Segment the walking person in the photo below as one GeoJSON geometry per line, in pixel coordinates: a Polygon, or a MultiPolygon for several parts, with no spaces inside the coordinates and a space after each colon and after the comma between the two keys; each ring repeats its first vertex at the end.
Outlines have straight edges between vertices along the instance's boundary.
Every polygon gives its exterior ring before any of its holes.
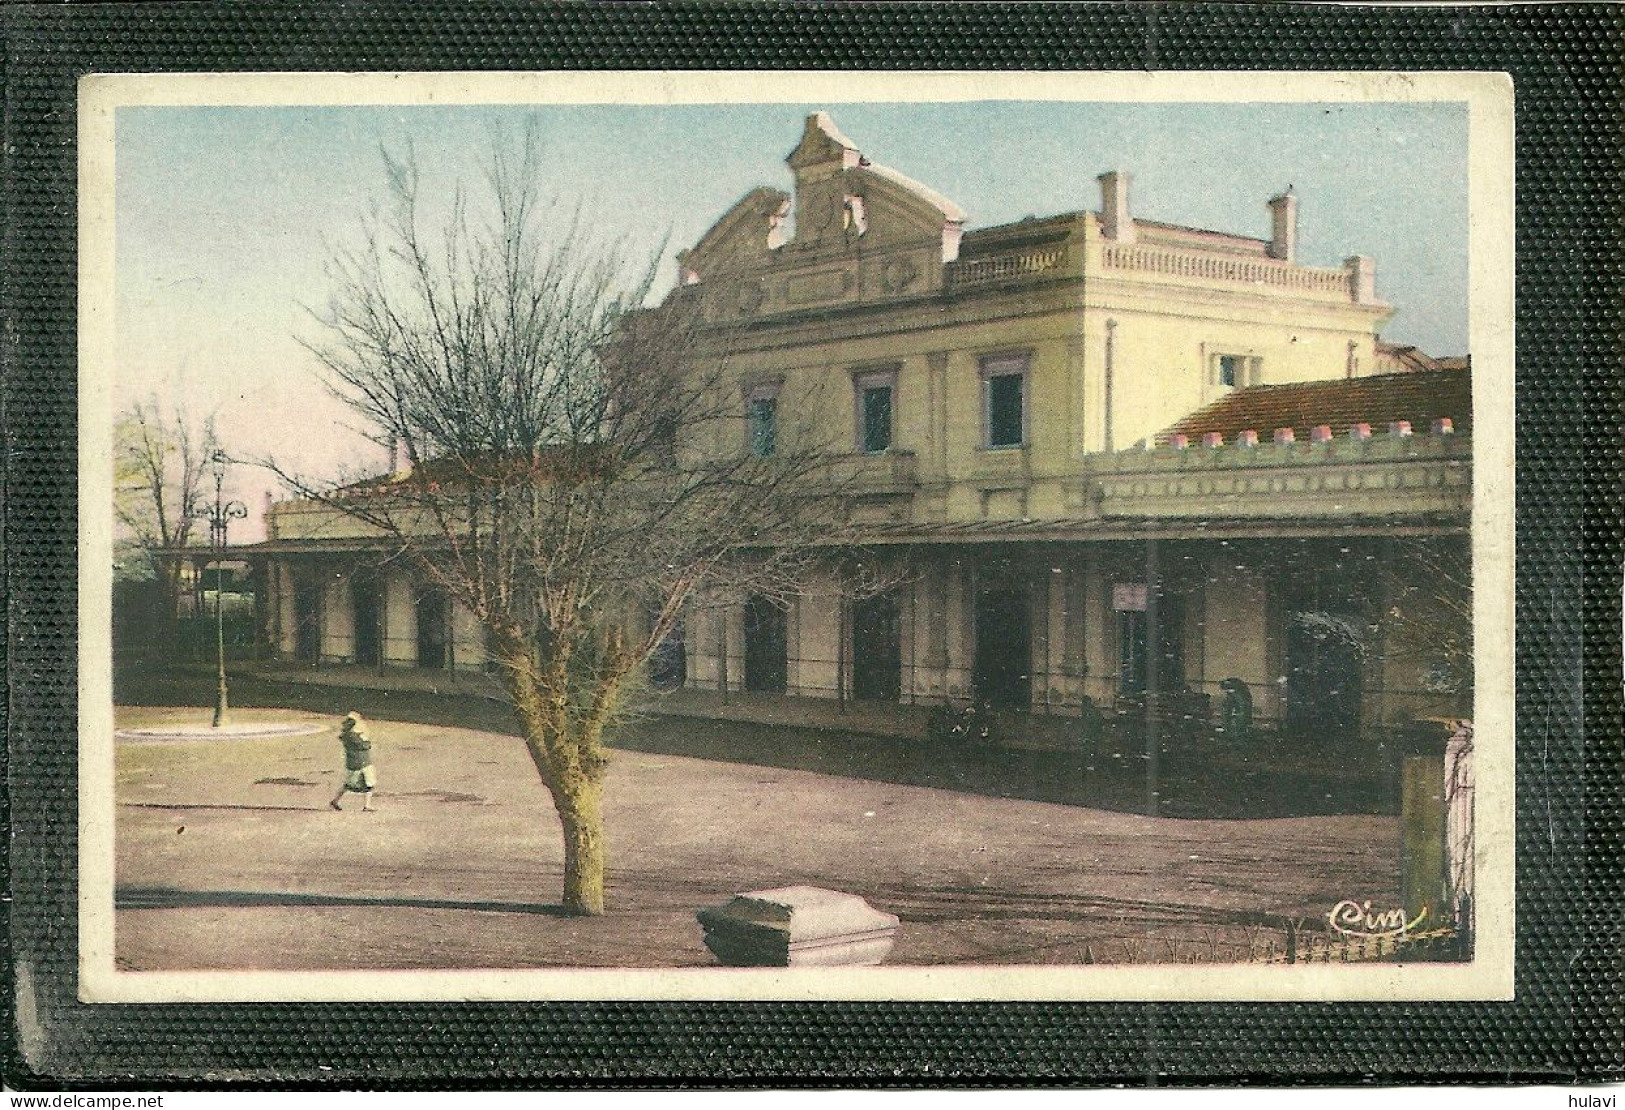
{"type": "Polygon", "coordinates": [[[364,799],[363,812],[373,812],[372,795],[376,782],[376,773],[372,762],[371,745],[363,720],[357,712],[350,712],[343,720],[339,737],[344,749],[346,774],[341,788],[329,803],[333,810],[342,810],[341,801],[347,792],[361,793],[364,799]]]}

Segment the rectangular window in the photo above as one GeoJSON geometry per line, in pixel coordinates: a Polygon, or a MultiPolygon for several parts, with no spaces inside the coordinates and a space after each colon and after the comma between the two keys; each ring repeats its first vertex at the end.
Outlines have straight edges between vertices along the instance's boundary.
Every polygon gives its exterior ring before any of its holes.
{"type": "Polygon", "coordinates": [[[752,390],[747,400],[747,446],[752,455],[761,458],[773,457],[776,447],[777,388],[773,386],[763,386],[752,390]]]}
{"type": "MultiPolygon", "coordinates": [[[[1141,697],[1146,693],[1149,675],[1149,646],[1148,613],[1144,608],[1117,611],[1118,663],[1118,694],[1128,697],[1141,697]]],[[[1158,665],[1159,690],[1162,694],[1172,696],[1183,689],[1185,680],[1183,663],[1184,607],[1181,598],[1164,595],[1158,599],[1158,638],[1161,650],[1158,665]]]]}
{"type": "Polygon", "coordinates": [[[862,396],[863,430],[863,450],[867,452],[879,452],[891,447],[892,431],[892,388],[889,384],[865,387],[862,396]]]}
{"type": "Polygon", "coordinates": [[[1243,387],[1258,384],[1260,377],[1261,361],[1258,357],[1229,354],[1218,354],[1213,357],[1212,380],[1217,386],[1229,388],[1243,387]]]}
{"type": "Polygon", "coordinates": [[[887,450],[893,445],[896,384],[896,371],[885,371],[858,375],[854,379],[857,423],[856,432],[856,445],[858,450],[865,453],[879,453],[887,450]]]}
{"type": "Polygon", "coordinates": [[[1023,447],[1027,441],[1026,385],[1030,356],[1024,353],[989,356],[980,360],[980,368],[983,381],[983,441],[986,448],[1023,447]]]}

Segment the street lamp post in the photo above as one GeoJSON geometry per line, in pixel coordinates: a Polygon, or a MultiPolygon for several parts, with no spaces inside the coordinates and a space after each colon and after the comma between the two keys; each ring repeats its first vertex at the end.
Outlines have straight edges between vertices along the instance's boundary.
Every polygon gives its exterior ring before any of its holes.
{"type": "Polygon", "coordinates": [[[228,722],[228,695],[224,653],[223,612],[223,591],[221,587],[221,566],[227,545],[227,532],[230,520],[247,518],[247,507],[240,501],[223,499],[223,484],[228,458],[218,449],[210,459],[215,486],[213,503],[200,505],[193,509],[192,517],[208,521],[210,529],[210,545],[216,569],[217,695],[212,727],[220,728],[228,722]]]}

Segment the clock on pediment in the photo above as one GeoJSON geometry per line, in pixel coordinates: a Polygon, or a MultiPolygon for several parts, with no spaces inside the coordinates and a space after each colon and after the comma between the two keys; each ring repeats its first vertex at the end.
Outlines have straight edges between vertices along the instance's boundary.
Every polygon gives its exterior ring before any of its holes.
{"type": "Polygon", "coordinates": [[[842,225],[845,211],[844,196],[839,189],[821,190],[817,196],[810,197],[803,213],[808,222],[808,230],[814,239],[822,239],[834,229],[842,225]]]}

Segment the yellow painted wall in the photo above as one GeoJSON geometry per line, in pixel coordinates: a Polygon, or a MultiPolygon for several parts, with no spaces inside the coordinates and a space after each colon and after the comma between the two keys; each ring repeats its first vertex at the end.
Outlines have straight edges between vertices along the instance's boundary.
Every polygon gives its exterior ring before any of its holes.
{"type": "Polygon", "coordinates": [[[296,650],[297,613],[295,599],[294,579],[290,567],[285,563],[274,563],[277,585],[278,622],[277,627],[278,638],[277,653],[286,656],[292,656],[296,650]]]}
{"type": "Polygon", "coordinates": [[[353,658],[353,607],[348,579],[329,576],[322,586],[323,611],[321,624],[322,640],[321,653],[324,660],[343,661],[353,658]]]}
{"type": "Polygon", "coordinates": [[[487,658],[484,628],[467,608],[454,602],[451,607],[454,666],[459,670],[481,670],[487,658]]]}
{"type": "Polygon", "coordinates": [[[1278,712],[1278,685],[1269,668],[1267,648],[1267,586],[1264,572],[1229,554],[1215,556],[1210,564],[1210,579],[1204,587],[1204,603],[1199,611],[1203,620],[1200,655],[1187,652],[1186,669],[1190,686],[1213,697],[1216,708],[1222,695],[1217,684],[1232,676],[1248,683],[1257,717],[1274,717],[1278,712]]]}
{"type": "Polygon", "coordinates": [[[386,663],[412,665],[416,660],[416,616],[412,583],[404,574],[388,574],[385,579],[384,593],[385,603],[385,630],[384,651],[386,663]]]}
{"type": "Polygon", "coordinates": [[[915,453],[920,490],[912,509],[917,518],[961,520],[1068,516],[1067,481],[1081,472],[1085,453],[1129,447],[1229,392],[1213,380],[1215,356],[1228,353],[1257,359],[1254,384],[1336,379],[1375,371],[1375,331],[1388,309],[1323,293],[1304,294],[1260,284],[1170,279],[1165,275],[1100,268],[1101,242],[1090,218],[1085,280],[990,288],[948,303],[908,303],[848,321],[837,308],[830,317],[764,322],[732,357],[741,418],[711,443],[714,450],[743,450],[745,391],[753,383],[780,382],[780,434],[790,436],[803,422],[813,425],[812,440],[843,452],[856,452],[855,372],[896,369],[894,450],[915,453]],[[1017,353],[1028,354],[1027,443],[1022,448],[985,448],[982,357],[1017,353]],[[1109,396],[1111,443],[1106,441],[1109,396]]]}

